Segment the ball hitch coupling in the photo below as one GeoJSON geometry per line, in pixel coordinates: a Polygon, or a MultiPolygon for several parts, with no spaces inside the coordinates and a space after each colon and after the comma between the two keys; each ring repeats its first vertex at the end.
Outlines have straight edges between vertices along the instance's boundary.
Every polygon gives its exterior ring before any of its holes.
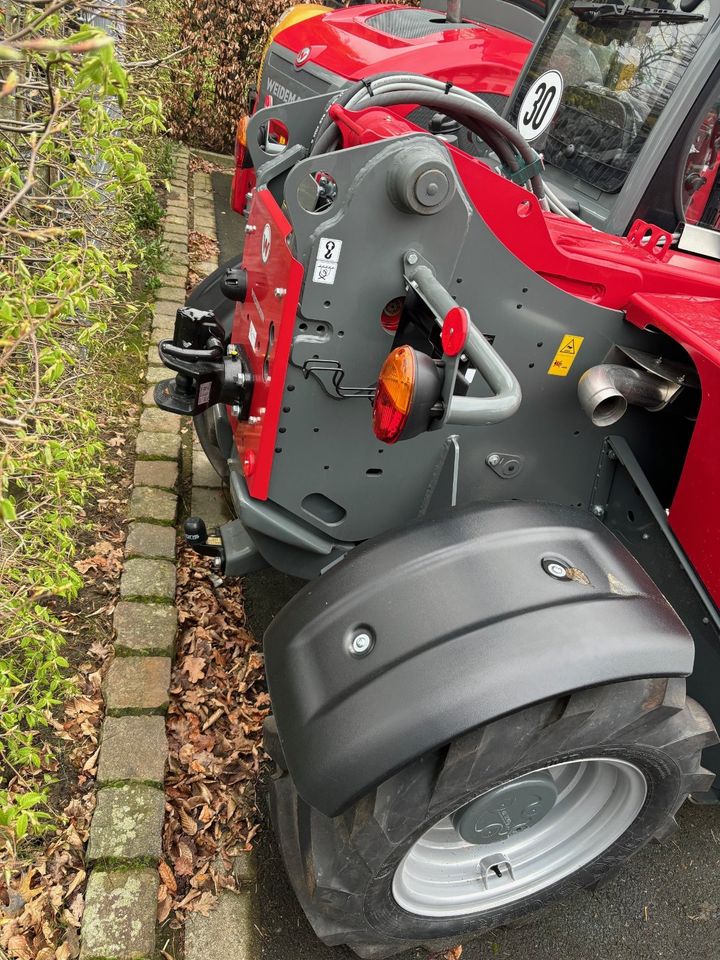
{"type": "Polygon", "coordinates": [[[265,562],[252,541],[240,520],[232,520],[209,532],[205,521],[199,517],[188,517],[184,524],[184,536],[186,545],[199,555],[212,558],[214,573],[230,577],[243,576],[265,566],[265,562]]]}
{"type": "Polygon", "coordinates": [[[225,332],[212,311],[184,307],[177,310],[173,339],[160,341],[158,352],[163,364],[176,372],[175,378],[162,381],[155,386],[154,399],[159,408],[180,415],[195,416],[217,403],[231,404],[237,409],[239,418],[247,416],[251,396],[252,378],[247,360],[241,348],[229,343],[225,332]]]}
{"type": "Polygon", "coordinates": [[[210,537],[204,520],[198,517],[190,517],[185,520],[184,527],[184,535],[185,543],[195,552],[203,556],[208,556],[214,558],[216,567],[224,567],[224,553],[220,537],[216,532],[210,537]]]}

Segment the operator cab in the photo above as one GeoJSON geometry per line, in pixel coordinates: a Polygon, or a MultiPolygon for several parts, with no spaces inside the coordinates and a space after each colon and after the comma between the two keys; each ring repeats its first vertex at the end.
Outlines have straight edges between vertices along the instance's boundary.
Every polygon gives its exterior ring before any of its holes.
{"type": "Polygon", "coordinates": [[[714,186],[718,163],[720,82],[717,48],[720,6],[716,0],[667,0],[622,4],[564,0],[546,26],[511,96],[505,115],[545,159],[544,178],[566,204],[585,221],[607,232],[623,235],[638,216],[673,233],[685,221],[717,228],[720,205],[720,185],[714,186]]]}

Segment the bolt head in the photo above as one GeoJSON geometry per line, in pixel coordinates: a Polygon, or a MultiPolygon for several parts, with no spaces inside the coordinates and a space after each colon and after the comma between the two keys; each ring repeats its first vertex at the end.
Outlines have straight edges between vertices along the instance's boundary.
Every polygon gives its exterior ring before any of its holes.
{"type": "Polygon", "coordinates": [[[287,290],[284,288],[279,287],[274,289],[274,294],[277,299],[281,299],[286,294],[287,290]]]}
{"type": "Polygon", "coordinates": [[[413,253],[408,254],[406,259],[408,264],[413,265],[417,264],[419,259],[417,254],[413,252],[413,253]]]}
{"type": "Polygon", "coordinates": [[[605,515],[605,511],[603,507],[599,504],[592,507],[592,512],[597,518],[602,519],[605,515]]]}
{"type": "Polygon", "coordinates": [[[570,568],[563,561],[550,557],[544,557],[541,562],[541,566],[545,573],[555,579],[566,581],[571,579],[570,572],[570,568]]]}
{"type": "Polygon", "coordinates": [[[255,232],[257,229],[256,225],[252,224],[246,224],[245,227],[245,232],[249,234],[250,233],[255,232]]]}
{"type": "Polygon", "coordinates": [[[497,466],[500,462],[500,456],[496,454],[491,454],[487,459],[487,464],[490,466],[497,466]]]}
{"type": "Polygon", "coordinates": [[[352,654],[358,657],[366,655],[372,649],[373,641],[369,633],[365,632],[360,632],[353,637],[350,643],[350,649],[352,654]]]}

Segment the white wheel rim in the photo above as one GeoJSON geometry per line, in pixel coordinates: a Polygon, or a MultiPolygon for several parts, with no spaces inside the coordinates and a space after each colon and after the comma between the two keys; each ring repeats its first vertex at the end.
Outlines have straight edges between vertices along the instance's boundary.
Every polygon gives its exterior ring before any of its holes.
{"type": "Polygon", "coordinates": [[[553,807],[539,822],[520,833],[490,843],[476,844],[466,842],[454,827],[452,816],[446,816],[431,827],[415,842],[396,869],[392,888],[395,901],[410,914],[428,917],[466,916],[491,910],[531,896],[575,872],[605,851],[629,828],[643,807],[647,793],[647,784],[643,773],[631,763],[607,758],[589,758],[542,768],[508,782],[516,784],[541,772],[550,774],[557,790],[557,798],[553,807]]]}

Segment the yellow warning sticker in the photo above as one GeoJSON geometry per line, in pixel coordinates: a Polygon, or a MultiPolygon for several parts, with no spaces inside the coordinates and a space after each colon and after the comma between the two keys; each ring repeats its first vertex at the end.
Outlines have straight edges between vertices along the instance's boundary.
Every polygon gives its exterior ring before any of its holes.
{"type": "Polygon", "coordinates": [[[580,349],[584,339],[582,336],[566,334],[563,338],[550,366],[547,373],[554,376],[567,376],[580,349]]]}

